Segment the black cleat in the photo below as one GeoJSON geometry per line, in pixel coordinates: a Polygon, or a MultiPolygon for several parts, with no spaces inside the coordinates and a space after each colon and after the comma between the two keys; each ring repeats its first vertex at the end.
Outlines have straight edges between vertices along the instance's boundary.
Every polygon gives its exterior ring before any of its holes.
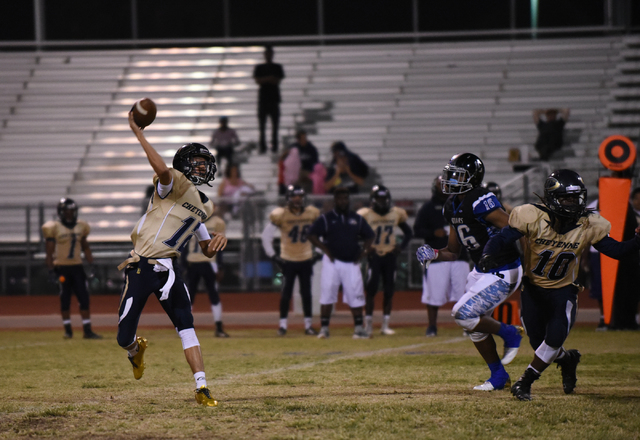
{"type": "Polygon", "coordinates": [[[214,334],[215,337],[220,338],[229,338],[229,335],[223,330],[216,330],[214,334]]]}
{"type": "Polygon", "coordinates": [[[102,336],[91,331],[92,332],[87,333],[86,331],[83,336],[84,339],[103,339],[103,337],[102,336]]]}
{"type": "Polygon", "coordinates": [[[314,328],[310,327],[306,329],[305,330],[305,335],[312,336],[317,336],[318,334],[318,333],[314,328]]]}
{"type": "Polygon", "coordinates": [[[280,336],[285,336],[287,332],[287,329],[280,327],[277,332],[277,335],[280,336]]]}
{"type": "Polygon", "coordinates": [[[527,368],[522,376],[515,382],[511,388],[511,392],[518,400],[523,401],[532,401],[531,392],[531,384],[541,376],[531,368],[527,368]]]}
{"type": "Polygon", "coordinates": [[[577,380],[576,373],[577,366],[581,358],[581,353],[575,349],[567,350],[565,356],[558,360],[556,362],[561,369],[563,389],[565,394],[571,394],[575,388],[577,380]]]}

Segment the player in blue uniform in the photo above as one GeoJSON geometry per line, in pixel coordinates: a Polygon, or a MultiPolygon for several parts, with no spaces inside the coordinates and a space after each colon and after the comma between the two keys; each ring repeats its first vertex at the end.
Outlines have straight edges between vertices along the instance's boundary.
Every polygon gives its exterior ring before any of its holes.
{"type": "MultiPolygon", "coordinates": [[[[496,259],[500,264],[489,273],[481,273],[475,268],[468,275],[465,293],[451,310],[457,324],[470,333],[471,339],[491,371],[491,377],[481,385],[475,386],[474,390],[489,391],[510,387],[510,378],[504,367],[515,358],[522,338],[523,328],[498,322],[491,317],[491,312],[517,289],[522,276],[522,269],[517,248],[512,244],[501,250],[496,259]],[[498,355],[493,335],[497,335],[504,339],[504,353],[502,360],[498,355]]],[[[421,246],[416,253],[421,264],[426,265],[432,261],[455,261],[464,246],[476,266],[481,257],[484,246],[492,235],[508,224],[509,218],[494,194],[481,186],[484,175],[484,165],[478,157],[469,153],[454,155],[443,169],[442,192],[450,195],[444,206],[444,215],[451,228],[448,243],[444,249],[436,250],[428,245],[421,246]]]]}

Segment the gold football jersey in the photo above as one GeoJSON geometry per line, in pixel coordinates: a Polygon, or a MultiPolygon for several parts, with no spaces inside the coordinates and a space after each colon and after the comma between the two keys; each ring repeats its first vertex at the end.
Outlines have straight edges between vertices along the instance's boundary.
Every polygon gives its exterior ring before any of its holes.
{"type": "Polygon", "coordinates": [[[79,219],[73,228],[69,228],[65,226],[59,221],[48,221],[42,227],[43,235],[45,239],[51,239],[55,240],[56,244],[54,255],[54,265],[59,266],[78,265],[82,264],[81,250],[81,240],[90,234],[90,227],[87,222],[79,219]]]}
{"type": "Polygon", "coordinates": [[[392,251],[396,245],[396,237],[394,233],[394,228],[400,224],[406,222],[408,218],[407,212],[404,209],[393,206],[386,215],[382,216],[376,213],[372,208],[366,207],[360,209],[356,212],[365,219],[375,233],[375,238],[372,246],[378,255],[382,256],[392,251]]]}
{"type": "Polygon", "coordinates": [[[588,250],[592,243],[597,243],[608,235],[611,228],[609,221],[595,213],[580,218],[577,222],[578,226],[565,234],[558,234],[549,224],[550,218],[547,212],[532,204],[526,204],[514,208],[509,219],[509,225],[524,234],[527,244],[524,256],[525,274],[533,284],[545,288],[560,288],[574,283],[578,276],[580,258],[583,251],[588,250]]]}
{"type": "Polygon", "coordinates": [[[312,245],[306,237],[311,226],[320,215],[320,211],[315,206],[306,206],[300,215],[293,214],[287,207],[280,207],[273,210],[269,217],[271,222],[281,230],[281,248],[280,257],[285,260],[290,261],[303,261],[311,259],[313,255],[312,245]]]}
{"type": "Polygon", "coordinates": [[[135,253],[146,258],[171,258],[179,255],[182,249],[201,222],[205,222],[210,217],[214,210],[213,202],[197,190],[196,186],[180,172],[174,169],[170,169],[173,177],[173,187],[169,194],[162,200],[159,196],[157,190],[158,176],[154,176],[153,183],[156,188],[150,203],[150,207],[137,223],[132,231],[131,238],[133,242],[135,253]]]}
{"type": "MultiPolygon", "coordinates": [[[[210,262],[215,261],[215,255],[213,258],[209,258],[203,254],[198,241],[194,235],[189,243],[189,252],[186,257],[188,262],[193,263],[210,262]]],[[[214,232],[219,233],[224,233],[226,229],[226,225],[223,219],[217,216],[213,216],[204,223],[210,233],[214,232]]]]}

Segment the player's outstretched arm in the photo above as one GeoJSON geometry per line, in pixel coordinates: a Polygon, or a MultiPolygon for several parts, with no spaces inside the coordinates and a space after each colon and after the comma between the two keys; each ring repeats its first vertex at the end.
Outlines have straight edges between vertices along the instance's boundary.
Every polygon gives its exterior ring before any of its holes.
{"type": "Polygon", "coordinates": [[[605,237],[597,243],[593,243],[594,248],[599,252],[611,258],[618,260],[622,259],[626,255],[632,252],[638,252],[640,249],[640,227],[636,229],[636,234],[632,239],[620,242],[608,236],[605,237]]]}
{"type": "Polygon", "coordinates": [[[213,232],[211,238],[211,239],[198,242],[201,248],[204,255],[210,258],[214,257],[217,253],[225,248],[227,244],[227,240],[226,236],[222,233],[218,232],[213,232]]]}
{"type": "Polygon", "coordinates": [[[160,183],[164,185],[169,185],[172,179],[170,171],[163,159],[151,144],[147,141],[141,128],[135,123],[132,112],[129,112],[128,118],[130,127],[144,150],[150,164],[157,175],[158,175],[160,183]]]}
{"type": "Polygon", "coordinates": [[[478,267],[481,272],[486,272],[498,266],[493,257],[503,248],[509,244],[517,241],[524,236],[520,231],[510,226],[504,226],[500,232],[489,239],[484,248],[482,256],[478,263],[478,267]]]}

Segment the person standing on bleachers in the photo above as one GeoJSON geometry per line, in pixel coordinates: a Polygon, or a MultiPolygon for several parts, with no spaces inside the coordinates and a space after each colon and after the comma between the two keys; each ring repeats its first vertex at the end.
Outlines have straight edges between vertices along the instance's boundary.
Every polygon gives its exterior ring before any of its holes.
{"type": "Polygon", "coordinates": [[[533,111],[533,119],[538,131],[538,137],[535,144],[535,148],[539,154],[541,161],[548,161],[555,151],[559,151],[562,147],[564,142],[563,137],[565,124],[568,120],[570,112],[570,108],[557,109],[553,107],[548,109],[537,109],[533,111]],[[540,118],[543,114],[545,118],[540,118]],[[560,118],[557,117],[560,113],[560,118]]]}
{"type": "Polygon", "coordinates": [[[273,62],[274,52],[272,46],[266,46],[264,52],[264,57],[266,62],[255,66],[253,76],[255,82],[259,85],[258,104],[258,114],[260,137],[259,153],[263,154],[267,152],[266,136],[265,134],[267,117],[270,117],[272,129],[272,152],[277,154],[278,148],[278,130],[279,124],[281,95],[279,86],[285,75],[282,65],[273,62]]]}
{"type": "Polygon", "coordinates": [[[219,119],[219,129],[214,130],[210,144],[211,147],[217,150],[217,156],[216,158],[218,166],[221,166],[221,158],[226,158],[227,163],[233,163],[234,148],[240,144],[240,141],[236,131],[228,126],[228,116],[221,116],[219,119]]]}
{"type": "Polygon", "coordinates": [[[359,193],[359,187],[363,184],[369,173],[369,167],[358,155],[348,150],[345,144],[341,141],[336,141],[331,147],[331,151],[333,158],[329,166],[325,180],[325,190],[331,194],[339,187],[346,187],[350,193],[359,193]]]}

